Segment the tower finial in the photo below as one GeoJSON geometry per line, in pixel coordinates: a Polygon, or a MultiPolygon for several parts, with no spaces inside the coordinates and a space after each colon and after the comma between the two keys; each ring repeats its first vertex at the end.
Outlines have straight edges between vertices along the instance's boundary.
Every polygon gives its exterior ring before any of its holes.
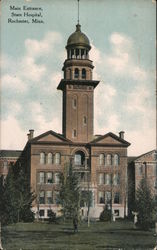
{"type": "Polygon", "coordinates": [[[78,2],[78,25],[79,23],[79,0],[77,0],[78,2]]]}

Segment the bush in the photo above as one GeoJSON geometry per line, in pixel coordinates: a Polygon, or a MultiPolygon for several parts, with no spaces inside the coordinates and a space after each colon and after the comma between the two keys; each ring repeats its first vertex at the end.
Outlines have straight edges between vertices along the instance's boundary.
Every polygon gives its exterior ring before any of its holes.
{"type": "Polygon", "coordinates": [[[106,205],[104,209],[100,214],[99,219],[101,221],[110,221],[111,219],[111,210],[108,209],[106,205]]]}
{"type": "Polygon", "coordinates": [[[49,220],[48,218],[49,223],[56,223],[56,213],[51,210],[50,210],[48,214],[49,220]]]}

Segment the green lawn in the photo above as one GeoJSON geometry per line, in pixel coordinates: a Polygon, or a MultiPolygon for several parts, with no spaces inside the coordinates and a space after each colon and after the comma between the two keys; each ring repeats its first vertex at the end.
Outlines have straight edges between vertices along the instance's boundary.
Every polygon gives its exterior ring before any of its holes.
{"type": "Polygon", "coordinates": [[[91,223],[90,228],[88,228],[86,223],[82,223],[79,227],[79,232],[76,234],[73,233],[73,229],[71,224],[60,224],[32,223],[21,223],[13,225],[8,226],[2,229],[2,236],[3,248],[7,250],[46,250],[50,249],[55,250],[95,250],[95,249],[99,250],[104,249],[108,250],[113,249],[142,249],[154,249],[156,239],[153,235],[153,231],[141,231],[133,228],[133,224],[130,222],[117,222],[109,223],[111,222],[99,222],[91,223]]]}

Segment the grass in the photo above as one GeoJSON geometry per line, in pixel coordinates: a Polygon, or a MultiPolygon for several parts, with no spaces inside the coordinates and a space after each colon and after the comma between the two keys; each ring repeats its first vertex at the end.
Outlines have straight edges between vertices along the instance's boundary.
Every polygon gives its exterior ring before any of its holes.
{"type": "Polygon", "coordinates": [[[143,231],[134,229],[133,224],[130,222],[119,221],[111,223],[109,222],[99,222],[91,223],[90,227],[88,228],[86,223],[82,223],[79,227],[79,232],[75,234],[73,232],[72,224],[50,224],[39,222],[41,223],[21,223],[4,227],[2,230],[2,238],[3,248],[7,250],[50,250],[100,250],[104,249],[108,250],[113,249],[122,249],[131,250],[136,249],[140,250],[146,249],[146,250],[154,248],[156,239],[153,235],[153,231],[143,231]]]}

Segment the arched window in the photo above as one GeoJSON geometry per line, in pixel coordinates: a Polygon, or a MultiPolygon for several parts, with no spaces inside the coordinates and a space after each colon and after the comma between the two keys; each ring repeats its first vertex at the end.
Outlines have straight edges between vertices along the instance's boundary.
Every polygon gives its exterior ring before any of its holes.
{"type": "Polygon", "coordinates": [[[46,157],[45,153],[41,152],[40,155],[40,164],[45,164],[46,157]]]}
{"type": "Polygon", "coordinates": [[[114,165],[117,166],[119,165],[119,158],[118,154],[115,154],[114,157],[114,165]]]}
{"type": "Polygon", "coordinates": [[[80,151],[78,151],[75,153],[74,160],[75,165],[81,165],[85,164],[85,156],[84,152],[80,151]]]}
{"type": "Polygon", "coordinates": [[[112,158],[111,154],[107,154],[106,161],[107,165],[112,165],[112,158]]]}
{"type": "Polygon", "coordinates": [[[99,163],[100,165],[104,165],[104,154],[100,154],[99,157],[99,163]]]}
{"type": "Polygon", "coordinates": [[[52,153],[48,153],[48,164],[52,164],[52,153]]]}
{"type": "Polygon", "coordinates": [[[83,68],[82,71],[82,79],[86,79],[86,69],[83,68]]]}
{"type": "Polygon", "coordinates": [[[74,77],[77,78],[79,77],[79,69],[77,68],[75,68],[74,77]]]}
{"type": "Polygon", "coordinates": [[[55,164],[58,165],[61,163],[61,157],[60,153],[56,153],[55,156],[55,164]]]}

